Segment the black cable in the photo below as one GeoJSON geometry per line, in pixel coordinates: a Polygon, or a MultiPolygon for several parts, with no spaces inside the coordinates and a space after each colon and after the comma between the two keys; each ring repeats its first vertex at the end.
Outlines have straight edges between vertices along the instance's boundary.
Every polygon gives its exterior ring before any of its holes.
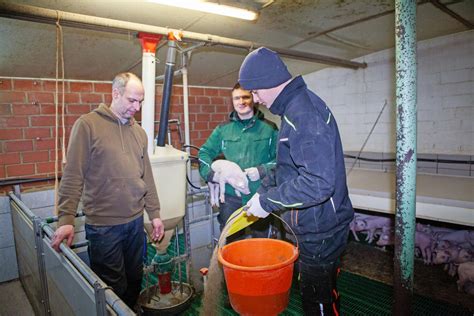
{"type": "MultiPolygon", "coordinates": [[[[418,158],[417,161],[420,162],[434,162],[452,164],[474,164],[474,160],[458,160],[440,159],[422,158],[418,158]]],[[[343,154],[345,158],[351,158],[360,160],[364,161],[377,162],[395,162],[396,160],[395,158],[383,159],[378,159],[359,157],[352,155],[343,154]]]]}

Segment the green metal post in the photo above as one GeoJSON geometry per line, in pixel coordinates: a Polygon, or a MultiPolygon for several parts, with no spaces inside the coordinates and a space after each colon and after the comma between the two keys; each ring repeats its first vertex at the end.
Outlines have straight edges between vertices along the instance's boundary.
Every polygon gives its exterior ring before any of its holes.
{"type": "Polygon", "coordinates": [[[416,148],[417,126],[416,69],[416,0],[396,0],[395,7],[396,55],[396,125],[397,131],[396,138],[397,156],[396,169],[396,205],[394,275],[394,296],[393,315],[412,315],[413,278],[414,266],[415,220],[416,196],[416,169],[417,153],[416,148]]]}

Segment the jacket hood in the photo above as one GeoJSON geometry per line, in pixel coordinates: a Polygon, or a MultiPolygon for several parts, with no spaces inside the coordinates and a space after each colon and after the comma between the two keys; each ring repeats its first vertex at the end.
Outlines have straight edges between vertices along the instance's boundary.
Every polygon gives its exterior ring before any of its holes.
{"type": "MultiPolygon", "coordinates": [[[[120,119],[113,113],[109,106],[105,105],[106,104],[101,103],[98,108],[94,109],[93,112],[95,112],[103,117],[119,124],[120,126],[121,122],[120,119]]],[[[135,119],[133,117],[129,119],[127,123],[121,125],[132,125],[135,123],[135,119]]]]}
{"type": "Polygon", "coordinates": [[[124,124],[121,121],[112,111],[109,107],[102,103],[101,103],[98,108],[92,111],[98,114],[105,119],[106,119],[117,124],[119,131],[120,138],[121,142],[122,152],[125,153],[125,146],[123,136],[122,125],[126,125],[131,126],[135,123],[135,121],[133,117],[131,118],[124,124]]]}

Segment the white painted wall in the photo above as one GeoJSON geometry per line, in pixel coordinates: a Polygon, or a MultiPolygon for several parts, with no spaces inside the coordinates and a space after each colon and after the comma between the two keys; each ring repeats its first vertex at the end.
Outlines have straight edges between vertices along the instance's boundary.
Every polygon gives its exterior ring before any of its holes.
{"type": "MultiPolygon", "coordinates": [[[[417,144],[419,153],[474,155],[474,30],[419,42],[417,59],[418,65],[418,133],[417,144]]],[[[368,65],[367,69],[353,70],[341,68],[329,68],[303,76],[309,88],[319,95],[326,102],[333,112],[339,125],[345,151],[359,151],[383,106],[385,99],[388,103],[363,152],[395,152],[395,62],[394,49],[389,49],[358,58],[357,61],[365,61],[368,65]]]]}

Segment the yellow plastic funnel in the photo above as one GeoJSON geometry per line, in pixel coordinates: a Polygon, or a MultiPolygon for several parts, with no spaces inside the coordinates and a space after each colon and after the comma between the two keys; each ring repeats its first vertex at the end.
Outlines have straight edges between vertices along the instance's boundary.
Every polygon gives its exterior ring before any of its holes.
{"type": "Polygon", "coordinates": [[[246,207],[242,207],[238,209],[229,217],[229,218],[226,223],[227,226],[230,222],[230,226],[231,225],[229,229],[226,237],[228,237],[237,232],[245,228],[258,220],[260,218],[253,216],[247,216],[247,214],[244,208],[246,207]]]}

